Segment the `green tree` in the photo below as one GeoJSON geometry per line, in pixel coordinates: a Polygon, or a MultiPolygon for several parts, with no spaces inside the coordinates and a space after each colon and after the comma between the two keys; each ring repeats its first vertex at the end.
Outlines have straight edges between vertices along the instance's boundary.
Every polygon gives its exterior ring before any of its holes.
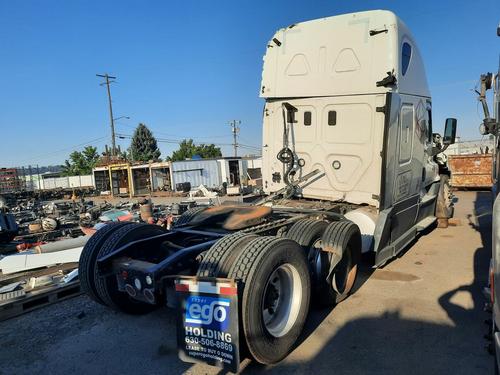
{"type": "Polygon", "coordinates": [[[73,151],[69,156],[69,160],[65,160],[65,163],[62,168],[62,174],[66,176],[83,175],[87,175],[92,173],[92,169],[96,166],[99,159],[99,155],[96,147],[90,146],[86,146],[81,152],[77,151],[73,151]]]}
{"type": "Polygon", "coordinates": [[[132,161],[143,161],[158,160],[161,154],[157,144],[157,141],[150,130],[144,124],[140,123],[134,132],[129,150],[129,154],[132,161]]]}
{"type": "Polygon", "coordinates": [[[168,158],[168,160],[173,161],[177,161],[182,160],[189,159],[196,155],[200,156],[202,158],[214,158],[221,157],[222,155],[221,149],[213,144],[205,144],[195,145],[192,139],[187,140],[185,138],[179,145],[179,149],[173,152],[171,157],[168,158]]]}

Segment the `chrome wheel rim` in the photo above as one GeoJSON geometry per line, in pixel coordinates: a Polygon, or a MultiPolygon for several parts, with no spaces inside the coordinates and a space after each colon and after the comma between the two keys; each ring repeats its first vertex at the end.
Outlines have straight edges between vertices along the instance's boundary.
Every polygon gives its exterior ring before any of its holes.
{"type": "Polygon", "coordinates": [[[292,265],[288,263],[280,266],[274,270],[268,279],[264,290],[262,302],[262,316],[264,325],[267,331],[274,337],[281,337],[288,333],[295,323],[299,313],[302,300],[302,282],[298,270],[292,265]]]}

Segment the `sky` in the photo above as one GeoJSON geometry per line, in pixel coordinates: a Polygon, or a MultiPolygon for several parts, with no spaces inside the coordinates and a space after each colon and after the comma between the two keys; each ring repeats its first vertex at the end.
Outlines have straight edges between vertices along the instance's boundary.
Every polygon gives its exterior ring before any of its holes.
{"type": "MultiPolygon", "coordinates": [[[[262,67],[262,59],[267,43],[277,29],[301,21],[364,10],[385,9],[394,11],[411,29],[423,57],[433,101],[434,131],[442,131],[446,117],[458,118],[458,135],[464,139],[481,139],[478,130],[482,116],[473,89],[477,84],[480,73],[497,70],[500,50],[500,38],[496,36],[496,28],[500,21],[500,0],[380,1],[298,0],[182,1],[104,1],[0,0],[0,166],[51,165],[62,163],[72,150],[81,150],[86,144],[95,145],[101,152],[111,139],[106,91],[96,74],[108,73],[117,77],[112,89],[114,117],[128,116],[117,121],[116,133],[130,135],[139,122],[145,123],[159,140],[193,138],[196,142],[219,143],[225,155],[232,155],[230,120],[241,120],[240,143],[260,148],[263,100],[258,97],[262,67]]],[[[159,142],[163,158],[176,149],[176,144],[159,142]]],[[[122,148],[128,148],[129,139],[117,139],[122,148]]],[[[246,148],[241,153],[251,153],[254,149],[246,148]]]]}

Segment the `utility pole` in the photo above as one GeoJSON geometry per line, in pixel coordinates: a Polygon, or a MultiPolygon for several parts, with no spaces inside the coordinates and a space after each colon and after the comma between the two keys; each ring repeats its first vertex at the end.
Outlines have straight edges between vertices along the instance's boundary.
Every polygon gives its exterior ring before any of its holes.
{"type": "Polygon", "coordinates": [[[111,153],[112,157],[116,156],[116,150],[115,135],[114,122],[112,106],[112,101],[110,89],[110,83],[115,82],[109,79],[113,80],[117,78],[116,77],[110,76],[106,73],[104,75],[100,74],[96,74],[96,76],[100,77],[105,78],[105,82],[100,83],[101,86],[106,85],[107,87],[107,91],[109,104],[110,120],[111,129],[112,145],[111,153]]]}
{"type": "Polygon", "coordinates": [[[238,134],[240,129],[239,124],[240,126],[241,122],[240,120],[232,120],[230,123],[233,135],[233,140],[234,156],[237,157],[238,142],[237,141],[237,134],[238,134]]]}

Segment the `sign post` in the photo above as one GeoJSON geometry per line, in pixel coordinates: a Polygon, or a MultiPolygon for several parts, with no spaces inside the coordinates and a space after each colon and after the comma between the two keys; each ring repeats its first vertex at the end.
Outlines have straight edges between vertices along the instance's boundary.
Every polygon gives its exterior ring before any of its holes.
{"type": "Polygon", "coordinates": [[[238,372],[239,366],[238,310],[237,291],[237,286],[234,280],[226,279],[202,279],[180,276],[175,281],[175,287],[178,301],[177,326],[177,339],[180,359],[187,362],[202,363],[224,368],[233,372],[238,372]]]}

